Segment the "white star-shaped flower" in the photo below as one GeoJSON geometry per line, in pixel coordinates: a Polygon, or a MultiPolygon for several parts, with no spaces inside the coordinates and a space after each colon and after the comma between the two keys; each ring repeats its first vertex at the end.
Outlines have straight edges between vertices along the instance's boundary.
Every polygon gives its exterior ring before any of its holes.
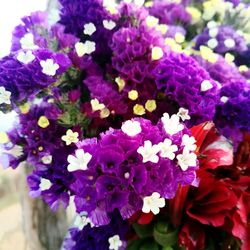
{"type": "Polygon", "coordinates": [[[235,43],[236,44],[234,39],[230,38],[229,38],[225,40],[224,43],[225,46],[230,49],[235,47],[235,43]]]}
{"type": "Polygon", "coordinates": [[[182,121],[189,120],[192,118],[189,116],[189,112],[188,109],[182,108],[180,108],[177,114],[177,116],[179,116],[180,117],[182,121]]]}
{"type": "Polygon", "coordinates": [[[86,35],[92,36],[91,35],[96,31],[96,27],[93,23],[89,23],[84,25],[84,29],[83,33],[86,35]]]}
{"type": "Polygon", "coordinates": [[[86,225],[90,224],[92,228],[94,225],[89,218],[86,217],[88,216],[82,215],[77,215],[74,222],[74,226],[78,228],[80,230],[82,230],[86,225]]]}
{"type": "Polygon", "coordinates": [[[140,122],[136,121],[129,120],[125,122],[124,122],[121,128],[122,131],[129,136],[133,137],[134,136],[135,136],[140,133],[141,133],[142,129],[141,128],[140,122]]]}
{"type": "Polygon", "coordinates": [[[196,165],[196,163],[197,157],[195,153],[190,153],[188,149],[184,148],[183,153],[178,155],[177,156],[178,163],[182,170],[185,171],[189,168],[187,167],[195,167],[196,165]]]}
{"type": "Polygon", "coordinates": [[[68,131],[67,129],[66,135],[62,136],[62,138],[61,139],[66,142],[66,145],[69,145],[73,143],[77,143],[79,141],[78,136],[79,136],[78,132],[73,132],[70,128],[68,131]]]}
{"type": "Polygon", "coordinates": [[[92,109],[95,113],[95,111],[103,110],[105,107],[105,105],[99,102],[99,100],[95,98],[96,99],[93,99],[90,101],[92,109]]]}
{"type": "Polygon", "coordinates": [[[218,46],[218,42],[216,38],[213,38],[209,39],[207,43],[208,47],[212,48],[210,49],[214,49],[218,46]]]}
{"type": "Polygon", "coordinates": [[[164,158],[169,158],[167,159],[173,160],[175,157],[175,152],[178,151],[178,147],[175,145],[171,143],[173,142],[169,139],[165,139],[164,142],[159,143],[160,149],[160,156],[164,158]]]}
{"type": "Polygon", "coordinates": [[[108,30],[112,30],[116,27],[116,23],[114,21],[110,20],[103,20],[103,24],[104,28],[108,30]]]}
{"type": "Polygon", "coordinates": [[[77,149],[75,153],[76,155],[77,156],[70,155],[68,156],[67,161],[70,163],[67,168],[69,172],[71,172],[79,170],[86,170],[87,168],[87,166],[90,161],[92,157],[92,155],[88,153],[85,153],[83,149],[77,149]]]}
{"type": "Polygon", "coordinates": [[[197,147],[195,138],[192,136],[190,137],[189,135],[185,134],[184,134],[182,138],[182,144],[186,149],[190,151],[194,151],[197,147]]]}
{"type": "Polygon", "coordinates": [[[44,191],[50,189],[52,185],[51,181],[47,179],[43,178],[40,179],[39,189],[42,191],[44,191]]]}
{"type": "Polygon", "coordinates": [[[20,40],[21,48],[24,49],[29,49],[33,50],[38,48],[38,46],[34,44],[34,37],[32,33],[28,33],[24,35],[20,40]]]}
{"type": "Polygon", "coordinates": [[[78,41],[75,45],[76,52],[79,57],[81,57],[86,54],[90,54],[89,55],[95,51],[96,50],[96,46],[95,42],[89,41],[84,42],[86,43],[79,42],[78,41]]]}
{"type": "Polygon", "coordinates": [[[142,212],[145,213],[149,213],[150,211],[155,215],[156,215],[160,212],[160,208],[166,207],[165,206],[165,199],[160,197],[160,194],[158,192],[154,192],[151,196],[144,197],[143,201],[143,205],[142,212]]]}
{"type": "Polygon", "coordinates": [[[170,117],[168,113],[164,113],[163,117],[161,119],[163,123],[164,127],[164,128],[166,132],[167,133],[172,136],[173,135],[183,130],[184,129],[184,125],[180,123],[180,118],[177,114],[176,116],[175,114],[170,117]]]}
{"type": "Polygon", "coordinates": [[[109,249],[112,250],[119,250],[119,249],[123,244],[121,240],[120,239],[119,235],[113,235],[115,236],[111,237],[108,239],[109,243],[109,249]]]}
{"type": "Polygon", "coordinates": [[[223,95],[220,99],[221,102],[225,103],[230,99],[228,97],[224,96],[223,95]]]}
{"type": "Polygon", "coordinates": [[[25,64],[29,64],[31,62],[35,59],[35,57],[32,52],[32,50],[31,52],[30,50],[26,52],[22,51],[18,53],[17,60],[20,62],[25,64]]]}
{"type": "Polygon", "coordinates": [[[53,158],[52,155],[45,155],[47,156],[43,156],[41,159],[42,163],[47,165],[52,163],[53,158]]]}
{"type": "Polygon", "coordinates": [[[159,159],[158,155],[157,154],[160,150],[160,146],[158,145],[152,145],[152,142],[148,140],[144,142],[144,146],[139,147],[137,150],[138,153],[142,155],[143,159],[143,163],[149,162],[158,163],[159,159]]]}
{"type": "Polygon", "coordinates": [[[209,29],[209,36],[214,38],[215,37],[216,37],[219,31],[220,30],[216,27],[209,29]]]}
{"type": "Polygon", "coordinates": [[[40,64],[42,68],[42,72],[47,75],[49,76],[53,76],[55,75],[57,70],[59,69],[59,65],[56,63],[51,59],[47,59],[46,61],[44,60],[40,61],[40,64]]]}
{"type": "Polygon", "coordinates": [[[2,104],[6,104],[10,105],[11,103],[10,99],[11,95],[11,92],[10,92],[5,89],[6,88],[1,86],[0,89],[0,105],[2,104]]]}
{"type": "Polygon", "coordinates": [[[204,80],[203,82],[202,80],[201,87],[201,91],[204,92],[205,92],[213,88],[213,87],[212,83],[208,80],[204,80]]]}

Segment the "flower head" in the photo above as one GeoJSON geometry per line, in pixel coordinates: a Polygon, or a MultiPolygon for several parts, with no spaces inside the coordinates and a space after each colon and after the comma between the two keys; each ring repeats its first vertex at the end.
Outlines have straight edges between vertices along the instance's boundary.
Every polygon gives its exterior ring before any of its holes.
{"type": "Polygon", "coordinates": [[[68,166],[68,171],[71,172],[79,170],[86,170],[88,168],[88,164],[90,161],[92,157],[92,155],[88,153],[85,153],[84,150],[80,149],[77,149],[75,153],[76,155],[77,156],[69,155],[68,158],[69,159],[67,159],[70,164],[68,166]]]}
{"type": "Polygon", "coordinates": [[[139,122],[137,121],[136,121],[131,120],[124,122],[121,128],[122,131],[129,136],[135,136],[141,132],[141,126],[139,122]]]}
{"type": "Polygon", "coordinates": [[[0,105],[3,104],[9,104],[7,105],[11,104],[10,98],[11,96],[11,92],[7,91],[5,88],[5,87],[0,86],[0,105]]]}
{"type": "Polygon", "coordinates": [[[21,38],[20,42],[22,50],[23,49],[31,49],[31,50],[39,48],[38,47],[38,46],[34,44],[34,37],[32,33],[28,33],[24,35],[23,38],[21,38]]]}
{"type": "Polygon", "coordinates": [[[173,135],[183,130],[184,129],[184,125],[180,123],[179,118],[180,120],[179,116],[175,115],[173,115],[170,117],[168,113],[165,113],[161,119],[164,126],[165,131],[170,135],[173,135]]]}
{"type": "Polygon", "coordinates": [[[177,116],[179,116],[180,117],[182,121],[188,120],[192,119],[191,118],[189,114],[189,111],[188,110],[184,108],[180,108],[177,114],[177,116]]]}
{"type": "Polygon", "coordinates": [[[177,156],[178,163],[182,170],[185,171],[190,167],[192,167],[196,166],[197,162],[196,164],[197,157],[195,153],[191,153],[187,148],[184,148],[183,153],[178,155],[177,156]]]}
{"type": "Polygon", "coordinates": [[[84,25],[84,29],[83,33],[86,35],[87,35],[91,36],[94,32],[95,34],[96,29],[95,25],[92,23],[88,23],[84,25]]]}
{"type": "Polygon", "coordinates": [[[46,61],[44,60],[40,61],[40,64],[42,68],[42,72],[47,75],[49,76],[53,76],[55,75],[57,70],[59,69],[59,65],[52,60],[54,59],[47,59],[46,61]]]}
{"type": "Polygon", "coordinates": [[[160,146],[158,145],[152,145],[152,142],[148,140],[144,142],[144,146],[139,147],[137,151],[138,153],[142,155],[143,159],[143,163],[150,162],[156,163],[160,160],[159,159],[158,155],[157,155],[160,150],[160,146]]]}
{"type": "Polygon", "coordinates": [[[143,205],[142,212],[147,213],[151,212],[156,215],[157,214],[160,212],[160,208],[163,208],[165,205],[165,199],[160,197],[160,194],[156,192],[155,192],[150,196],[144,197],[143,200],[143,205]]]}
{"type": "Polygon", "coordinates": [[[32,52],[32,50],[31,52],[30,50],[26,52],[22,51],[19,52],[17,58],[18,61],[24,63],[24,64],[28,64],[34,60],[35,58],[35,57],[32,52]]]}
{"type": "Polygon", "coordinates": [[[182,144],[184,147],[190,151],[194,151],[197,147],[195,138],[192,136],[190,137],[189,135],[185,134],[184,134],[182,138],[182,144]]]}
{"type": "Polygon", "coordinates": [[[77,143],[79,141],[78,136],[79,136],[78,132],[73,132],[70,128],[68,131],[67,129],[66,135],[62,136],[62,140],[66,142],[66,145],[69,145],[73,143],[77,143]]]}
{"type": "Polygon", "coordinates": [[[175,152],[178,151],[178,147],[175,145],[173,145],[171,140],[169,139],[165,139],[163,143],[162,141],[159,145],[160,147],[160,156],[164,158],[169,158],[167,159],[173,160],[175,157],[175,152]]]}
{"type": "Polygon", "coordinates": [[[108,240],[110,245],[109,244],[109,249],[112,250],[119,250],[119,249],[122,245],[122,241],[120,239],[119,235],[114,235],[114,236],[109,238],[108,240]]]}

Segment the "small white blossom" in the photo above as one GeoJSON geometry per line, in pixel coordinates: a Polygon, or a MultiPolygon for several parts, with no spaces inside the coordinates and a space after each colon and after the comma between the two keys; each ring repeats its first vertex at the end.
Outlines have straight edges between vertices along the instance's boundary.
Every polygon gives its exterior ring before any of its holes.
{"type": "Polygon", "coordinates": [[[169,158],[167,159],[173,160],[175,157],[175,152],[178,151],[178,147],[175,145],[171,143],[173,142],[169,139],[165,139],[164,142],[159,143],[160,149],[160,156],[164,158],[169,158]]]}
{"type": "Polygon", "coordinates": [[[32,33],[28,33],[24,35],[20,40],[21,48],[24,49],[31,49],[31,50],[39,48],[38,47],[38,46],[34,44],[34,37],[32,33]]]}
{"type": "Polygon", "coordinates": [[[84,25],[84,29],[83,33],[86,35],[92,36],[91,35],[96,31],[96,27],[93,23],[89,23],[84,25]]]}
{"type": "Polygon", "coordinates": [[[68,156],[67,161],[70,163],[67,168],[69,172],[71,172],[79,170],[86,170],[87,168],[87,166],[90,161],[92,157],[92,155],[88,153],[85,153],[83,149],[77,149],[76,152],[76,156],[70,155],[68,156]]]}
{"type": "Polygon", "coordinates": [[[89,55],[95,51],[96,50],[96,46],[95,42],[89,41],[84,42],[86,43],[79,42],[78,41],[75,45],[76,52],[79,57],[81,57],[86,54],[90,54],[89,55]]]}
{"type": "Polygon", "coordinates": [[[5,89],[6,88],[1,86],[0,89],[0,105],[3,104],[9,104],[7,105],[11,104],[10,98],[11,96],[11,92],[10,92],[5,89]]]}
{"type": "Polygon", "coordinates": [[[213,39],[208,40],[207,44],[209,48],[210,47],[211,49],[215,49],[218,45],[218,42],[215,38],[211,38],[213,39]]]}
{"type": "Polygon", "coordinates": [[[221,102],[225,103],[230,99],[228,97],[224,96],[223,96],[220,98],[221,102]]]}
{"type": "Polygon", "coordinates": [[[201,91],[204,92],[205,92],[213,88],[213,87],[212,83],[208,80],[204,80],[201,84],[201,91]]]}
{"type": "Polygon", "coordinates": [[[184,125],[180,123],[180,117],[176,115],[172,115],[171,118],[168,113],[164,113],[163,117],[161,119],[164,126],[165,131],[170,135],[173,135],[183,130],[184,129],[184,125]]]}
{"type": "Polygon", "coordinates": [[[74,222],[74,226],[78,228],[80,230],[82,230],[86,225],[90,224],[92,228],[94,225],[89,218],[86,217],[88,216],[82,215],[77,215],[74,222]]]}
{"type": "Polygon", "coordinates": [[[230,38],[229,38],[225,40],[224,43],[225,46],[230,49],[235,47],[235,43],[236,44],[234,39],[230,38]]]}
{"type": "Polygon", "coordinates": [[[158,145],[152,145],[152,142],[148,140],[144,142],[144,146],[139,147],[137,151],[138,153],[142,155],[143,159],[143,163],[149,162],[158,163],[159,159],[159,158],[157,154],[160,150],[160,146],[158,145]]]}
{"type": "Polygon", "coordinates": [[[29,64],[31,62],[35,59],[35,57],[32,52],[32,50],[31,52],[30,50],[26,52],[22,51],[18,53],[17,60],[20,62],[25,64],[29,64]]]}
{"type": "Polygon", "coordinates": [[[209,29],[209,36],[214,38],[215,37],[216,37],[219,31],[220,30],[216,27],[209,29]]]}
{"type": "Polygon", "coordinates": [[[79,136],[78,132],[73,132],[70,128],[68,131],[67,129],[66,135],[62,136],[62,138],[61,139],[66,142],[66,145],[69,145],[73,143],[77,143],[79,141],[78,136],[79,136]]]}
{"type": "Polygon", "coordinates": [[[52,163],[53,157],[52,159],[52,155],[45,155],[47,156],[43,156],[41,159],[42,163],[47,165],[52,163]]]}
{"type": "Polygon", "coordinates": [[[177,156],[178,163],[182,170],[185,171],[189,168],[187,167],[195,167],[196,165],[196,163],[197,157],[195,153],[190,153],[188,149],[184,148],[183,153],[178,155],[177,156]]]}
{"type": "Polygon", "coordinates": [[[92,109],[95,113],[95,111],[103,110],[105,107],[105,105],[99,102],[99,100],[95,98],[96,99],[93,99],[90,101],[92,109]]]}
{"type": "Polygon", "coordinates": [[[182,138],[182,144],[184,147],[190,151],[194,151],[197,147],[195,138],[192,136],[190,137],[189,135],[185,134],[184,134],[182,138]]]}
{"type": "Polygon", "coordinates": [[[135,136],[140,133],[141,133],[142,129],[141,128],[140,122],[136,121],[129,120],[125,122],[124,122],[121,128],[122,131],[129,136],[135,136]]]}
{"type": "Polygon", "coordinates": [[[149,213],[150,211],[155,215],[156,215],[160,212],[160,208],[163,208],[165,205],[165,199],[160,197],[160,194],[156,192],[155,192],[150,196],[144,197],[143,201],[143,205],[142,212],[145,213],[149,213]]]}
{"type": "Polygon", "coordinates": [[[39,189],[42,191],[44,191],[50,189],[52,185],[51,181],[47,179],[43,178],[40,179],[39,189]]]}
{"type": "Polygon", "coordinates": [[[112,30],[116,27],[116,23],[111,20],[103,20],[103,24],[104,28],[108,30],[112,30]]]}
{"type": "Polygon", "coordinates": [[[46,61],[44,60],[40,61],[40,64],[42,68],[42,72],[47,75],[49,76],[53,76],[55,75],[57,70],[59,69],[59,65],[56,63],[51,59],[47,59],[46,61]]]}
{"type": "Polygon", "coordinates": [[[108,239],[109,243],[109,249],[112,250],[119,250],[119,249],[123,244],[121,240],[120,239],[119,235],[113,235],[115,236],[111,237],[108,239]]]}
{"type": "Polygon", "coordinates": [[[213,21],[210,21],[207,23],[207,27],[210,29],[214,28],[218,26],[216,22],[212,20],[213,21]]]}
{"type": "Polygon", "coordinates": [[[180,117],[182,121],[189,120],[192,118],[189,116],[189,112],[188,109],[182,108],[180,108],[177,114],[177,116],[179,116],[180,117]]]}

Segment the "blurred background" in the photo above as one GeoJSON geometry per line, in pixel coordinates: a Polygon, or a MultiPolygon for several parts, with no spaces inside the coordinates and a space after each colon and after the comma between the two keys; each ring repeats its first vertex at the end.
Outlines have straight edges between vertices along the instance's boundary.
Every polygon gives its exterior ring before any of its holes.
{"type": "MultiPolygon", "coordinates": [[[[65,234],[67,226],[66,217],[64,213],[53,215],[41,201],[34,201],[28,197],[28,189],[26,183],[26,175],[24,168],[20,167],[16,170],[8,169],[4,169],[0,165],[0,250],[35,250],[46,249],[56,250],[60,248],[61,241],[65,234]],[[50,230],[46,230],[46,227],[57,227],[51,240],[46,233],[51,234],[50,230]],[[43,225],[39,222],[43,220],[43,225]],[[47,241],[54,241],[52,242],[45,242],[47,241]],[[47,240],[43,240],[47,237],[47,240]]],[[[10,0],[6,1],[0,1],[0,58],[8,54],[10,49],[11,37],[12,31],[16,25],[21,23],[20,18],[38,10],[47,10],[51,11],[55,9],[57,5],[55,0],[10,0]]],[[[7,116],[0,112],[0,132],[9,130],[15,118],[15,114],[11,114],[7,116]]],[[[0,149],[0,158],[1,156],[1,147],[0,149]]]]}

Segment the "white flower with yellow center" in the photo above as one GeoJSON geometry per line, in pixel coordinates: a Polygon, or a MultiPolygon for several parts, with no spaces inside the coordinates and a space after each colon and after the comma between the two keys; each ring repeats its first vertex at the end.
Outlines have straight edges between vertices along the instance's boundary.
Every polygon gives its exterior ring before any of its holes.
{"type": "Polygon", "coordinates": [[[78,136],[79,136],[78,132],[73,132],[70,128],[68,131],[67,129],[66,135],[62,136],[62,138],[61,139],[66,142],[66,145],[70,145],[70,144],[79,142],[78,136]]]}
{"type": "Polygon", "coordinates": [[[182,138],[182,146],[184,146],[187,150],[192,151],[196,150],[197,147],[195,138],[192,136],[190,137],[189,135],[185,134],[184,134],[182,138]]]}
{"type": "Polygon", "coordinates": [[[121,240],[120,239],[119,235],[114,235],[114,236],[109,238],[108,240],[109,244],[109,249],[112,250],[119,250],[119,249],[123,244],[121,240]]]}
{"type": "Polygon", "coordinates": [[[20,62],[25,64],[29,64],[31,62],[35,59],[35,57],[32,52],[32,50],[31,52],[30,50],[26,52],[22,51],[18,53],[17,60],[20,62]]]}
{"type": "Polygon", "coordinates": [[[114,21],[110,20],[103,20],[103,24],[104,28],[108,30],[112,30],[116,27],[116,23],[114,21]]]}
{"type": "Polygon", "coordinates": [[[79,170],[86,170],[89,163],[92,157],[92,155],[88,153],[85,153],[83,149],[77,149],[75,153],[76,156],[70,155],[68,156],[67,160],[69,163],[68,167],[67,168],[69,172],[71,172],[79,170]]]}
{"type": "Polygon", "coordinates": [[[148,140],[144,142],[144,146],[139,147],[137,151],[138,153],[142,155],[143,159],[143,163],[150,162],[154,163],[158,163],[159,159],[158,154],[160,150],[160,146],[158,145],[152,145],[152,142],[148,140]]]}
{"type": "Polygon", "coordinates": [[[75,49],[78,56],[81,57],[85,55],[86,54],[90,55],[92,53],[96,50],[96,46],[95,42],[89,41],[84,42],[86,43],[78,42],[75,44],[75,49]]]}
{"type": "Polygon", "coordinates": [[[59,65],[52,60],[54,59],[46,59],[48,60],[44,60],[40,61],[40,64],[42,68],[42,72],[47,75],[49,76],[53,76],[55,75],[57,70],[59,69],[59,65]]]}
{"type": "Polygon", "coordinates": [[[173,142],[169,139],[165,139],[164,142],[159,143],[160,149],[160,156],[164,158],[169,158],[167,159],[173,160],[175,157],[175,152],[178,151],[178,147],[175,145],[171,143],[173,142]]]}
{"type": "Polygon", "coordinates": [[[188,149],[184,148],[183,153],[178,155],[177,156],[178,163],[182,170],[185,171],[190,167],[195,167],[196,165],[196,163],[197,157],[195,153],[190,153],[188,149]]]}
{"type": "Polygon", "coordinates": [[[188,109],[182,108],[180,108],[177,114],[177,116],[179,116],[182,121],[189,120],[192,118],[189,116],[189,112],[188,109]]]}
{"type": "Polygon", "coordinates": [[[127,134],[127,135],[132,137],[138,135],[142,131],[140,123],[141,122],[129,120],[125,122],[122,125],[121,129],[123,132],[123,133],[127,134]]]}
{"type": "Polygon", "coordinates": [[[28,33],[24,35],[20,40],[21,48],[24,49],[28,49],[33,50],[38,48],[38,46],[34,44],[34,37],[32,33],[28,33]]]}
{"type": "Polygon", "coordinates": [[[10,92],[5,89],[6,88],[1,86],[0,89],[0,105],[2,104],[6,104],[10,105],[11,103],[10,99],[11,95],[11,92],[10,92]]]}
{"type": "Polygon", "coordinates": [[[93,23],[89,23],[84,25],[84,29],[83,33],[86,35],[92,36],[91,35],[96,31],[96,27],[93,23]]]}
{"type": "Polygon", "coordinates": [[[165,132],[172,136],[173,135],[183,130],[184,129],[184,125],[180,123],[180,117],[176,115],[175,114],[170,117],[168,113],[164,113],[163,117],[161,119],[164,126],[165,132]]]}
{"type": "Polygon", "coordinates": [[[160,197],[160,194],[158,192],[154,192],[151,196],[144,197],[143,201],[143,205],[142,212],[145,213],[149,213],[150,211],[155,215],[159,214],[161,208],[165,207],[165,199],[160,197]]]}
{"type": "Polygon", "coordinates": [[[50,189],[52,185],[51,181],[47,179],[43,178],[40,179],[39,189],[42,191],[44,191],[50,189]]]}

